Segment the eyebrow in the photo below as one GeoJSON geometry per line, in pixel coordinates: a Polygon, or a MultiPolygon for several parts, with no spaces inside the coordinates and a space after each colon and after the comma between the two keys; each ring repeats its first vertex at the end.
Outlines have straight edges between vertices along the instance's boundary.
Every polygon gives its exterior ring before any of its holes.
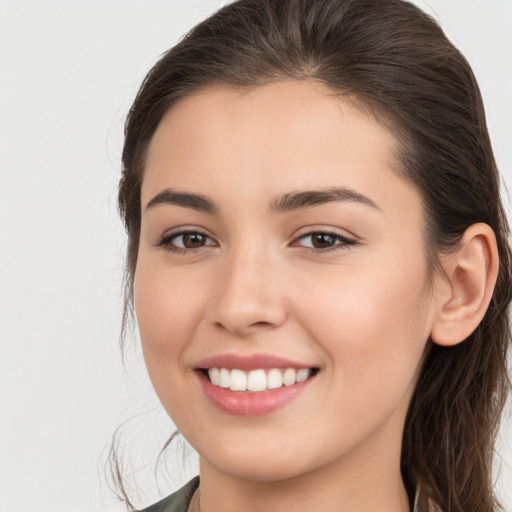
{"type": "Polygon", "coordinates": [[[376,203],[366,196],[359,193],[352,189],[345,187],[331,187],[325,189],[306,191],[288,193],[278,197],[270,203],[270,208],[272,212],[279,213],[287,212],[319,205],[331,202],[353,202],[362,204],[380,210],[376,203]]]}
{"type": "MultiPolygon", "coordinates": [[[[270,203],[270,211],[274,213],[284,213],[316,206],[332,202],[354,202],[380,210],[378,206],[374,201],[352,189],[345,187],[331,187],[323,189],[287,193],[274,198],[270,203]]],[[[214,215],[219,212],[219,208],[212,199],[200,194],[176,191],[172,189],[165,189],[150,200],[145,208],[148,210],[162,204],[170,204],[192,209],[214,215]]]]}
{"type": "Polygon", "coordinates": [[[200,194],[181,192],[170,189],[166,189],[161,192],[151,199],[146,206],[146,211],[157,206],[157,205],[168,204],[184,207],[211,214],[215,214],[218,213],[218,208],[212,200],[205,196],[200,194]]]}

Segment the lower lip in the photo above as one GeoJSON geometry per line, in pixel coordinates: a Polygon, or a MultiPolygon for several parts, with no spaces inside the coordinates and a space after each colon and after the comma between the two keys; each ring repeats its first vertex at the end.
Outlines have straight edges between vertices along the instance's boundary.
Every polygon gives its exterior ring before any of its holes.
{"type": "Polygon", "coordinates": [[[214,405],[223,412],[234,415],[243,416],[255,416],[266,415],[283,407],[293,400],[306,389],[314,377],[310,377],[304,381],[290,386],[283,386],[279,388],[257,392],[238,392],[216,386],[211,383],[203,372],[198,372],[200,382],[206,396],[210,401],[214,405]]]}

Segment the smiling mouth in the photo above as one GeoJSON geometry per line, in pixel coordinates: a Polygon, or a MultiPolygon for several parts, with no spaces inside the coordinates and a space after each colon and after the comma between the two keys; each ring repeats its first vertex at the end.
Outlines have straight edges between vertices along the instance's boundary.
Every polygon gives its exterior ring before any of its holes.
{"type": "Polygon", "coordinates": [[[210,383],[214,386],[237,392],[254,393],[291,386],[305,381],[318,373],[319,368],[304,368],[300,369],[290,368],[281,368],[257,369],[249,371],[245,371],[241,369],[233,369],[213,367],[201,370],[205,375],[210,383]]]}

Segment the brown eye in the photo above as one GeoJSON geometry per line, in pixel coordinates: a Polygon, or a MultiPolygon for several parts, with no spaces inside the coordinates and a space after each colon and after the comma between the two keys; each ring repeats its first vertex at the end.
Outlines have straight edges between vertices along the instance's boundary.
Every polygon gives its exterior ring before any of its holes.
{"type": "Polygon", "coordinates": [[[329,234],[323,233],[314,233],[311,235],[311,242],[312,246],[319,249],[323,249],[331,247],[337,243],[337,237],[329,234]]]}
{"type": "Polygon", "coordinates": [[[184,248],[192,249],[204,246],[206,242],[207,238],[206,236],[200,233],[187,233],[178,236],[182,238],[182,243],[184,248]]]}
{"type": "Polygon", "coordinates": [[[215,245],[212,239],[208,236],[200,232],[192,231],[187,231],[178,233],[166,236],[156,245],[163,247],[167,250],[181,252],[189,250],[200,249],[203,247],[208,246],[215,245]]]}
{"type": "Polygon", "coordinates": [[[299,237],[297,244],[299,246],[309,250],[324,251],[332,249],[341,249],[351,245],[355,244],[355,241],[339,234],[328,232],[311,232],[299,237]]]}

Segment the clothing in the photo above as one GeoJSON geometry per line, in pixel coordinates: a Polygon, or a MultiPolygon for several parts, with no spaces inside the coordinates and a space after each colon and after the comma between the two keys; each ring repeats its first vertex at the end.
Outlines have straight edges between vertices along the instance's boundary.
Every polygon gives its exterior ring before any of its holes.
{"type": "MultiPolygon", "coordinates": [[[[199,476],[197,476],[176,492],[153,505],[139,512],[187,512],[193,495],[199,485],[199,476]]],[[[413,512],[422,512],[424,509],[417,503],[415,503],[413,512]]]]}
{"type": "Polygon", "coordinates": [[[196,476],[184,486],[174,493],[140,512],[187,512],[192,497],[199,485],[199,476],[196,476]]]}

